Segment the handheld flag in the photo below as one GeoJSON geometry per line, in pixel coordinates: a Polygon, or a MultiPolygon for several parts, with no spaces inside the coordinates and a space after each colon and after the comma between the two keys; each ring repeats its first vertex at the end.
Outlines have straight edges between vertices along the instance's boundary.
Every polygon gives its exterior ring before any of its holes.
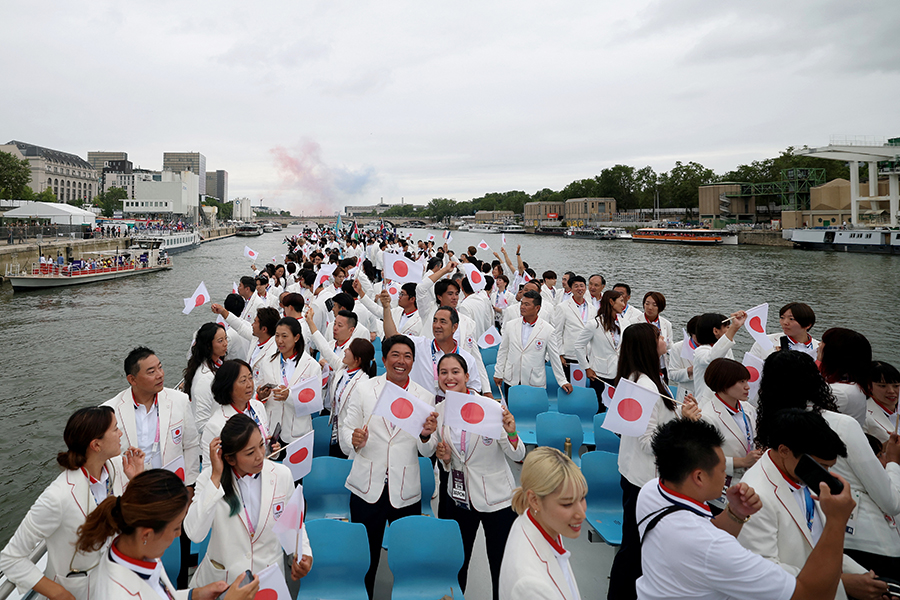
{"type": "Polygon", "coordinates": [[[236,294],[239,293],[238,290],[238,284],[235,282],[233,282],[233,285],[232,292],[236,294]]]}
{"type": "Polygon", "coordinates": [[[683,343],[681,348],[681,352],[680,357],[686,360],[692,361],[693,359],[694,352],[697,346],[694,343],[691,337],[684,328],[683,331],[683,343]]]}
{"type": "Polygon", "coordinates": [[[396,426],[415,437],[420,435],[426,421],[433,411],[433,407],[400,387],[388,381],[377,401],[372,414],[383,417],[396,426]]]}
{"type": "Polygon", "coordinates": [[[293,406],[296,417],[307,415],[319,411],[323,408],[323,402],[321,394],[322,384],[322,378],[318,376],[314,376],[310,378],[302,380],[290,389],[288,400],[293,406]]]}
{"type": "Polygon", "coordinates": [[[201,282],[191,297],[184,299],[184,305],[183,314],[188,315],[195,308],[204,304],[211,299],[204,282],[201,282]]]}
{"type": "Polygon", "coordinates": [[[217,314],[216,317],[216,324],[221,324],[227,331],[230,327],[222,316],[217,314]]]}
{"type": "Polygon", "coordinates": [[[259,588],[255,596],[256,599],[273,600],[292,600],[284,575],[277,564],[273,564],[258,573],[259,579],[259,588]]]}
{"type": "Polygon", "coordinates": [[[428,239],[428,241],[435,241],[435,235],[433,234],[429,234],[428,239]]]}
{"type": "Polygon", "coordinates": [[[423,276],[424,270],[422,265],[407,259],[401,255],[385,253],[383,256],[384,260],[384,277],[393,281],[404,283],[421,283],[423,276]]]}
{"type": "Polygon", "coordinates": [[[588,378],[585,369],[581,367],[579,363],[570,363],[570,379],[573,386],[580,387],[588,387],[588,378]]]}
{"type": "Polygon", "coordinates": [[[338,265],[334,264],[327,264],[321,266],[317,276],[316,281],[314,288],[324,285],[327,281],[332,275],[336,269],[338,265]]]}
{"type": "Polygon", "coordinates": [[[251,259],[252,260],[256,260],[258,256],[258,253],[250,248],[249,246],[245,246],[244,251],[244,256],[251,259]]]}
{"type": "Polygon", "coordinates": [[[451,236],[450,234],[450,230],[444,230],[443,235],[443,239],[449,242],[451,236]]]}
{"type": "Polygon", "coordinates": [[[312,467],[314,436],[314,431],[310,431],[293,442],[288,445],[286,455],[283,464],[291,470],[292,476],[295,480],[303,478],[310,472],[312,467]]]}
{"type": "Polygon", "coordinates": [[[507,244],[507,241],[505,233],[502,233],[501,236],[501,245],[504,246],[507,244]]]}
{"type": "Polygon", "coordinates": [[[488,398],[478,395],[463,394],[458,392],[448,391],[445,400],[444,423],[454,428],[494,439],[502,439],[504,432],[502,422],[503,409],[500,403],[488,398]]]}
{"type": "Polygon", "coordinates": [[[478,245],[476,247],[482,250],[490,250],[490,248],[488,244],[482,239],[478,245]]]}
{"type": "Polygon", "coordinates": [[[275,519],[272,530],[276,535],[286,554],[292,555],[303,549],[297,547],[297,534],[303,525],[305,510],[305,502],[302,485],[297,485],[289,500],[285,502],[276,503],[273,508],[273,515],[275,519]]]}
{"type": "Polygon", "coordinates": [[[606,384],[603,392],[602,393],[601,400],[604,406],[608,408],[610,407],[615,394],[616,388],[611,385],[606,384]]]}
{"type": "Polygon", "coordinates": [[[474,291],[480,291],[484,289],[486,285],[486,281],[484,276],[474,265],[467,263],[462,263],[460,266],[466,273],[468,279],[474,291]]]}
{"type": "Polygon", "coordinates": [[[398,300],[401,286],[394,282],[391,282],[383,286],[383,289],[388,292],[391,298],[391,301],[394,302],[398,300]]]}
{"type": "Polygon", "coordinates": [[[750,374],[749,384],[750,384],[749,396],[752,400],[757,394],[760,386],[761,375],[763,370],[764,361],[758,357],[748,352],[746,352],[741,363],[746,367],[750,374]]]}
{"type": "Polygon", "coordinates": [[[766,327],[768,316],[768,303],[764,303],[746,311],[747,315],[747,319],[744,325],[748,332],[764,351],[772,348],[773,344],[766,334],[766,327]]]}
{"type": "MultiPolygon", "coordinates": [[[[175,474],[183,481],[185,480],[185,461],[183,455],[180,455],[162,467],[167,470],[175,474]]],[[[178,433],[176,429],[176,436],[178,433]]]]}
{"type": "Polygon", "coordinates": [[[478,345],[483,349],[499,345],[502,339],[500,333],[495,326],[491,326],[478,340],[478,345]]]}
{"type": "Polygon", "coordinates": [[[660,396],[655,390],[649,390],[626,379],[620,379],[602,427],[612,432],[634,437],[639,437],[645,433],[654,407],[660,396]]]}

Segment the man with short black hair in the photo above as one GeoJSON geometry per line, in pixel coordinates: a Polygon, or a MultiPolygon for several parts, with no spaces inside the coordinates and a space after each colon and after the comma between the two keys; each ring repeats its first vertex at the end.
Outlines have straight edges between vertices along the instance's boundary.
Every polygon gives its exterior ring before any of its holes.
{"type": "Polygon", "coordinates": [[[249,323],[256,317],[256,309],[263,307],[265,304],[256,293],[256,283],[254,277],[246,276],[242,276],[239,281],[238,288],[238,294],[244,299],[245,303],[243,309],[239,314],[239,318],[244,320],[249,323]]]}
{"type": "Polygon", "coordinates": [[[631,296],[631,289],[629,285],[625,283],[616,283],[612,289],[623,294],[626,304],[624,311],[618,316],[623,330],[632,324],[643,322],[643,312],[639,309],[632,307],[629,303],[631,296]]]}
{"type": "Polygon", "coordinates": [[[586,323],[595,317],[597,313],[585,297],[587,286],[584,277],[576,274],[568,278],[568,283],[572,292],[572,296],[566,299],[557,306],[552,323],[555,331],[556,339],[555,345],[560,349],[560,355],[567,379],[569,376],[569,362],[577,362],[577,355],[575,348],[579,335],[584,328],[586,323]]]}
{"type": "Polygon", "coordinates": [[[562,300],[564,294],[561,290],[557,290],[555,286],[557,279],[557,274],[551,270],[547,270],[542,275],[542,284],[540,292],[543,299],[542,305],[546,307],[545,315],[550,313],[553,308],[562,300]]]}

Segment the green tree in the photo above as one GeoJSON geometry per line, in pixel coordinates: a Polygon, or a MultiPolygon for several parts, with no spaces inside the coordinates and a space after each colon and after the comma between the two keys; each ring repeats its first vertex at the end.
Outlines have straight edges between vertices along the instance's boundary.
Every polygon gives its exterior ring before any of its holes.
{"type": "Polygon", "coordinates": [[[716,182],[719,179],[713,171],[693,161],[684,164],[680,161],[676,161],[675,166],[667,173],[661,174],[659,178],[660,198],[660,208],[686,208],[690,209],[697,208],[699,204],[699,186],[716,182]]]}
{"type": "Polygon", "coordinates": [[[51,188],[45,188],[41,193],[34,195],[34,200],[42,202],[54,203],[58,202],[58,200],[53,192],[51,188]]]}
{"type": "Polygon", "coordinates": [[[95,205],[101,208],[102,215],[106,217],[113,217],[116,210],[122,209],[122,201],[128,197],[126,190],[118,187],[112,187],[104,193],[96,195],[93,201],[95,205]]]}
{"type": "Polygon", "coordinates": [[[638,208],[638,185],[634,167],[619,164],[607,169],[603,169],[597,178],[599,189],[599,197],[610,197],[616,200],[617,209],[622,210],[638,208]]]}
{"type": "Polygon", "coordinates": [[[648,166],[640,169],[635,172],[636,197],[636,208],[653,208],[658,186],[658,181],[659,177],[652,167],[648,166]]]}
{"type": "Polygon", "coordinates": [[[5,199],[27,199],[22,197],[31,179],[31,173],[28,161],[24,159],[18,159],[15,155],[5,152],[0,152],[0,198],[5,199]]]}
{"type": "Polygon", "coordinates": [[[447,217],[455,216],[462,213],[458,210],[457,202],[455,200],[446,198],[433,198],[424,209],[424,216],[428,216],[436,220],[441,220],[447,217]]]}

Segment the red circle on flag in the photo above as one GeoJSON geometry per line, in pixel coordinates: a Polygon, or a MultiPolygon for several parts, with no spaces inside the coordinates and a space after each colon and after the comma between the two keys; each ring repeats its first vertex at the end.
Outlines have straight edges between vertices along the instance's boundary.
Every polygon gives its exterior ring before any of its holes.
{"type": "Polygon", "coordinates": [[[403,277],[407,276],[409,271],[408,266],[404,262],[400,261],[396,261],[393,265],[393,270],[399,277],[403,277]]]}
{"type": "Polygon", "coordinates": [[[484,410],[480,405],[474,402],[468,402],[461,408],[460,413],[463,420],[471,424],[477,424],[484,420],[484,410]]]}
{"type": "Polygon", "coordinates": [[[636,399],[630,398],[624,398],[618,405],[618,413],[625,421],[633,422],[639,420],[643,412],[641,404],[636,399]]]}
{"type": "Polygon", "coordinates": [[[204,295],[203,294],[199,294],[196,299],[195,302],[195,307],[197,306],[201,306],[205,301],[206,300],[204,295]]]}
{"type": "Polygon", "coordinates": [[[303,462],[307,458],[309,453],[308,449],[304,447],[300,449],[300,450],[289,457],[289,461],[294,464],[299,464],[303,462]]]}
{"type": "Polygon", "coordinates": [[[389,295],[390,295],[394,296],[398,294],[397,288],[392,286],[392,287],[389,288],[389,295]]]}
{"type": "Polygon", "coordinates": [[[580,381],[582,380],[584,376],[584,372],[580,370],[575,370],[572,376],[575,381],[580,381]]]}
{"type": "Polygon", "coordinates": [[[755,383],[759,378],[759,371],[754,367],[745,365],[750,374],[750,382],[751,382],[755,383]]]}
{"type": "Polygon", "coordinates": [[[278,594],[275,590],[266,588],[259,590],[254,597],[254,600],[278,600],[278,594]]]}
{"type": "Polygon", "coordinates": [[[300,403],[307,403],[311,401],[315,398],[315,390],[307,388],[300,391],[298,395],[298,399],[300,403]]]}
{"type": "Polygon", "coordinates": [[[487,249],[488,247],[489,246],[485,243],[482,243],[478,246],[482,249],[487,249]]]}
{"type": "Polygon", "coordinates": [[[761,320],[759,316],[753,316],[750,321],[750,328],[755,331],[763,334],[765,330],[762,324],[761,320]]]}
{"type": "Polygon", "coordinates": [[[183,482],[185,478],[185,473],[183,468],[178,468],[175,472],[176,476],[177,475],[183,482]]]}
{"type": "Polygon", "coordinates": [[[493,344],[495,341],[495,339],[493,335],[489,334],[485,336],[485,341],[489,344],[493,344]]]}
{"type": "Polygon", "coordinates": [[[477,271],[473,271],[471,274],[471,279],[473,283],[478,284],[482,282],[483,278],[481,274],[477,271]]]}
{"type": "Polygon", "coordinates": [[[399,398],[391,403],[391,411],[394,416],[401,419],[407,419],[413,412],[413,406],[411,402],[404,398],[399,398]]]}
{"type": "Polygon", "coordinates": [[[615,393],[615,389],[611,386],[607,386],[606,389],[606,393],[608,397],[608,398],[612,399],[613,398],[615,393]]]}

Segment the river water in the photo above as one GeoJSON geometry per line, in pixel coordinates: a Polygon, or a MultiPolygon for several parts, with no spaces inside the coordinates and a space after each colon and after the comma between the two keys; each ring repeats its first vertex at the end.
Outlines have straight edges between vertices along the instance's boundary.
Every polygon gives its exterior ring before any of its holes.
{"type": "MultiPolygon", "coordinates": [[[[242,256],[245,243],[267,260],[286,251],[282,236],[297,229],[255,238],[227,238],[175,256],[173,270],[112,282],[16,294],[7,283],[0,290],[0,363],[3,372],[0,381],[0,467],[0,547],[5,544],[36,497],[58,473],[54,456],[63,449],[62,432],[68,416],[79,407],[99,404],[127,387],[122,364],[127,351],[138,345],[150,346],[159,355],[166,371],[166,386],[173,386],[180,380],[193,330],[213,318],[207,305],[183,316],[183,302],[203,279],[214,299],[221,301],[241,275],[249,273],[249,261],[242,256]]],[[[900,311],[897,307],[900,257],[796,250],[781,247],[729,246],[712,248],[658,245],[623,241],[601,241],[509,234],[507,247],[513,261],[515,245],[521,243],[523,259],[540,274],[546,270],[584,274],[603,273],[609,286],[621,281],[632,285],[632,304],[638,306],[644,293],[653,290],[664,292],[668,305],[664,314],[673,324],[676,334],[692,315],[710,311],[727,313],[769,302],[768,332],[779,331],[777,309],[789,301],[807,301],[818,315],[812,333],[817,338],[830,326],[854,328],[869,337],[875,357],[900,366],[900,311]]],[[[484,239],[493,249],[500,250],[500,235],[454,232],[451,247],[459,251],[484,239]]],[[[738,350],[748,350],[752,339],[743,331],[737,335],[738,350]]],[[[416,240],[441,231],[411,230],[416,240]]]]}

